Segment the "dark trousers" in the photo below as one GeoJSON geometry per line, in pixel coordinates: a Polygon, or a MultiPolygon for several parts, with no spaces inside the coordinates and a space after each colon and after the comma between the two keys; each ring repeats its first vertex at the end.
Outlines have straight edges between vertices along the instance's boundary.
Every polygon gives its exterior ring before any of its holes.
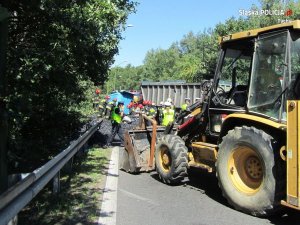
{"type": "Polygon", "coordinates": [[[94,110],[97,110],[99,105],[98,103],[93,103],[93,106],[94,110]]]}
{"type": "Polygon", "coordinates": [[[123,131],[121,126],[122,125],[115,122],[113,122],[112,125],[112,133],[110,137],[108,138],[107,145],[111,146],[109,145],[111,145],[113,140],[116,135],[117,133],[119,137],[121,142],[121,145],[124,145],[124,136],[123,131]]]}
{"type": "Polygon", "coordinates": [[[104,114],[106,119],[109,119],[110,118],[111,110],[107,108],[106,107],[105,112],[104,114]]]}
{"type": "Polygon", "coordinates": [[[99,116],[102,117],[103,117],[105,113],[104,108],[99,108],[99,116]]]}

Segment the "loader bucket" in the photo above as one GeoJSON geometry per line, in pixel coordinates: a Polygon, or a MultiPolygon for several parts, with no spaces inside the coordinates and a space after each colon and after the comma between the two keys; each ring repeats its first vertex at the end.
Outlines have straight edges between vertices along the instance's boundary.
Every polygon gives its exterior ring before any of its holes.
{"type": "Polygon", "coordinates": [[[120,157],[120,163],[119,167],[127,172],[134,173],[145,172],[154,170],[154,156],[155,146],[157,138],[163,134],[166,127],[158,126],[155,120],[151,119],[142,113],[140,116],[140,122],[139,126],[135,129],[125,131],[124,139],[125,141],[125,148],[121,150],[120,157]],[[150,121],[152,126],[146,126],[145,120],[150,121]]]}

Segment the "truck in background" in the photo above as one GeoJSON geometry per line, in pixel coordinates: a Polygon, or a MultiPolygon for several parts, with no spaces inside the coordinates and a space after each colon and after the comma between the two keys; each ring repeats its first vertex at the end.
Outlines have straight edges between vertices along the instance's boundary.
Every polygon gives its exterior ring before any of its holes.
{"type": "MultiPolygon", "coordinates": [[[[142,95],[144,99],[149,100],[157,105],[161,102],[165,102],[169,98],[171,98],[176,108],[180,108],[184,102],[185,98],[191,98],[191,103],[195,103],[197,98],[203,98],[203,93],[201,87],[205,80],[201,82],[195,83],[187,83],[183,80],[179,80],[177,81],[162,81],[158,82],[146,81],[142,81],[141,85],[141,89],[142,95]]],[[[221,86],[225,91],[230,90],[232,84],[223,82],[221,86]]]]}

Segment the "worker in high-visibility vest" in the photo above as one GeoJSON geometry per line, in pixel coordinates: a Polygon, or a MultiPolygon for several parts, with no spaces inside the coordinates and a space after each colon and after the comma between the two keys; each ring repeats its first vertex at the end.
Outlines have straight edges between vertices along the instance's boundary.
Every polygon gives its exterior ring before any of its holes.
{"type": "Polygon", "coordinates": [[[165,105],[165,109],[163,110],[163,114],[162,125],[165,126],[166,126],[173,122],[175,118],[175,113],[174,109],[170,108],[172,107],[171,103],[167,101],[164,105],[165,105]]]}
{"type": "Polygon", "coordinates": [[[190,105],[191,99],[189,98],[185,98],[185,100],[184,104],[181,105],[181,109],[182,111],[186,111],[188,106],[190,105]]]}
{"type": "Polygon", "coordinates": [[[101,99],[99,105],[98,110],[99,108],[99,116],[102,117],[105,115],[106,108],[107,102],[108,104],[108,99],[110,98],[109,96],[105,96],[105,98],[101,99]]]}
{"type": "Polygon", "coordinates": [[[99,96],[101,92],[100,89],[96,89],[95,92],[93,99],[93,107],[96,112],[98,109],[99,102],[100,98],[100,96],[99,96]]]}
{"type": "Polygon", "coordinates": [[[150,104],[151,102],[147,100],[144,100],[142,104],[144,108],[143,107],[143,112],[148,116],[149,116],[150,104]]]}
{"type": "Polygon", "coordinates": [[[165,108],[164,103],[165,102],[161,101],[158,106],[157,108],[158,116],[158,124],[162,125],[160,124],[162,124],[163,116],[163,112],[165,108]]]}
{"type": "MultiPolygon", "coordinates": [[[[155,104],[150,101],[144,101],[143,106],[144,104],[144,112],[148,118],[149,117],[151,119],[157,120],[156,119],[157,112],[155,104]]],[[[151,126],[152,123],[151,122],[147,120],[146,123],[147,126],[151,126]]]]}
{"type": "Polygon", "coordinates": [[[176,117],[177,121],[176,122],[180,124],[183,124],[185,120],[185,111],[186,112],[188,107],[190,106],[191,100],[191,99],[187,97],[186,99],[185,97],[185,101],[184,104],[181,105],[181,114],[178,114],[176,117]],[[183,112],[184,114],[182,114],[183,112]]]}
{"type": "Polygon", "coordinates": [[[175,104],[174,106],[173,101],[170,97],[168,98],[167,99],[167,103],[168,101],[171,105],[171,109],[175,109],[175,104]]]}
{"type": "Polygon", "coordinates": [[[124,136],[123,131],[121,126],[122,120],[122,119],[124,115],[123,110],[124,112],[124,103],[120,101],[116,107],[112,110],[111,121],[112,119],[112,133],[110,137],[108,138],[107,145],[102,147],[105,148],[110,147],[115,136],[116,136],[117,133],[119,137],[121,142],[120,147],[124,147],[124,136]]]}
{"type": "Polygon", "coordinates": [[[114,97],[113,101],[109,101],[106,106],[105,118],[108,119],[110,119],[112,115],[112,112],[113,110],[116,106],[117,99],[115,98],[114,97]]]}
{"type": "Polygon", "coordinates": [[[148,113],[149,115],[148,116],[153,119],[156,119],[157,113],[157,109],[155,103],[151,103],[150,108],[148,113]]]}

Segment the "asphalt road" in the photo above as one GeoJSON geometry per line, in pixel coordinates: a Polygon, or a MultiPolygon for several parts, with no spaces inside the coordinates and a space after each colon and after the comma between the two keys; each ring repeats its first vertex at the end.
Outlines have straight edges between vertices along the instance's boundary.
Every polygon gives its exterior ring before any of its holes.
{"type": "Polygon", "coordinates": [[[166,185],[160,182],[156,172],[144,173],[137,175],[128,174],[120,170],[119,173],[117,199],[117,225],[255,225],[265,225],[269,224],[280,225],[300,225],[300,212],[291,210],[287,210],[284,215],[270,218],[258,218],[238,212],[230,207],[222,196],[214,174],[209,174],[199,171],[191,171],[189,179],[187,179],[184,185],[172,186],[166,185]]]}

